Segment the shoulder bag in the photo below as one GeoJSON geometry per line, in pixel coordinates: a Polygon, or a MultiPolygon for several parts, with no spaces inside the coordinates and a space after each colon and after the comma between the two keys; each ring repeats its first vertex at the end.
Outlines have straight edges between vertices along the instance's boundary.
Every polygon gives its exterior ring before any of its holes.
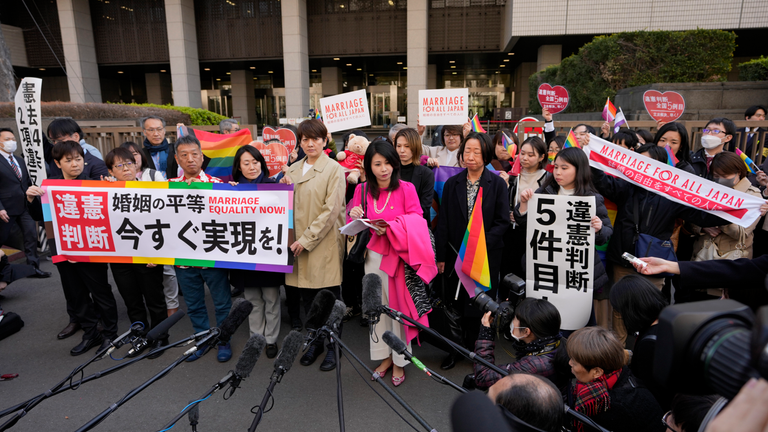
{"type": "MultiPolygon", "coordinates": [[[[354,236],[347,236],[347,260],[353,263],[360,264],[365,262],[367,251],[367,245],[370,239],[370,230],[366,229],[354,236]]],[[[365,217],[367,213],[366,183],[363,183],[362,188],[362,199],[361,199],[363,211],[363,217],[365,217]]]]}

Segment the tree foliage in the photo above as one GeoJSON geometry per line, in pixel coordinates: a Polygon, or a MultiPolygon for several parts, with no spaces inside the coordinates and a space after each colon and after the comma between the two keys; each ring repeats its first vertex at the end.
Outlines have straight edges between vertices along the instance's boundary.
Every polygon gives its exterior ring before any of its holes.
{"type": "Polygon", "coordinates": [[[742,81],[761,81],[768,80],[768,57],[761,56],[760,58],[754,59],[747,62],[741,63],[738,65],[739,69],[739,76],[742,81]]]}

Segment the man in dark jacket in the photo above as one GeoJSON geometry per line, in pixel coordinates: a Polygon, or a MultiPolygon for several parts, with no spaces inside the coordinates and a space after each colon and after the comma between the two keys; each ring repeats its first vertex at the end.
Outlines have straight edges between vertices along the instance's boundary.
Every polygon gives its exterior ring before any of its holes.
{"type": "MultiPolygon", "coordinates": [[[[744,128],[739,128],[738,132],[746,133],[748,134],[745,152],[747,155],[751,157],[753,147],[757,144],[759,145],[759,133],[765,130],[759,127],[746,127],[744,128]]],[[[768,111],[764,106],[756,105],[748,108],[745,112],[745,120],[750,121],[765,121],[768,111]]],[[[733,139],[728,148],[730,151],[734,151],[738,144],[733,139]]]]}
{"type": "MultiPolygon", "coordinates": [[[[47,130],[48,138],[53,145],[66,141],[74,141],[80,143],[84,153],[84,157],[83,175],[88,178],[99,179],[103,176],[108,177],[109,173],[100,155],[94,147],[86,143],[84,139],[84,134],[78,124],[72,118],[59,118],[50,123],[47,130]]],[[[61,170],[52,159],[45,158],[48,165],[48,178],[62,177],[61,170]]]]}
{"type": "Polygon", "coordinates": [[[691,164],[695,172],[698,176],[707,178],[709,175],[709,167],[714,156],[724,150],[731,142],[736,133],[736,128],[734,123],[730,119],[724,118],[712,118],[702,132],[703,134],[701,140],[702,148],[691,154],[692,159],[691,164]]]}

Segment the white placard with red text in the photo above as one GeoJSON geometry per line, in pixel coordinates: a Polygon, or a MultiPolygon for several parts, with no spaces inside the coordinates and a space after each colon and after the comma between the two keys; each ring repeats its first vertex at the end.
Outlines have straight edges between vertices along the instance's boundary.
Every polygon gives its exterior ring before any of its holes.
{"type": "Polygon", "coordinates": [[[468,114],[468,88],[461,89],[423,90],[419,90],[419,121],[422,126],[445,125],[462,125],[467,122],[468,114]]]}
{"type": "Polygon", "coordinates": [[[329,132],[334,132],[347,130],[362,127],[370,126],[371,122],[367,98],[366,90],[359,90],[320,99],[322,119],[329,132]]]}

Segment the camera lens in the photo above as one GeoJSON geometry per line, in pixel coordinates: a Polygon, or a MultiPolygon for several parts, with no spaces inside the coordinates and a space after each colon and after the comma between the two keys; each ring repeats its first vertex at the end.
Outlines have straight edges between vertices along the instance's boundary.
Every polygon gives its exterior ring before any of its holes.
{"type": "Polygon", "coordinates": [[[489,311],[493,313],[498,312],[499,304],[494,301],[491,297],[484,293],[480,293],[474,298],[474,302],[477,307],[484,311],[489,311]]]}
{"type": "Polygon", "coordinates": [[[719,394],[728,398],[733,398],[744,384],[753,376],[758,377],[757,371],[751,366],[750,351],[750,340],[753,332],[744,326],[743,323],[729,319],[719,319],[712,322],[698,334],[692,343],[690,352],[692,364],[698,364],[708,387],[719,394]]]}

